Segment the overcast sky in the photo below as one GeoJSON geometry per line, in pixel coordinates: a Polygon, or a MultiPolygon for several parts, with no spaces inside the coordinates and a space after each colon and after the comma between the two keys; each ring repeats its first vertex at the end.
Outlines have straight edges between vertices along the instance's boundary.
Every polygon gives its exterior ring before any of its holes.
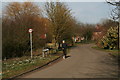
{"type": "Polygon", "coordinates": [[[99,22],[104,19],[109,18],[110,18],[110,14],[112,9],[113,9],[113,6],[111,6],[104,2],[81,2],[75,3],[77,2],[73,2],[71,3],[67,3],[68,5],[72,10],[73,14],[77,20],[85,23],[94,23],[95,24],[99,22]]]}
{"type": "MultiPolygon", "coordinates": [[[[89,23],[94,24],[98,23],[102,20],[108,18],[110,18],[110,14],[112,9],[113,9],[113,6],[111,6],[104,2],[68,2],[64,3],[71,9],[72,14],[77,20],[77,21],[85,23],[89,23]]],[[[34,3],[38,5],[43,9],[44,7],[44,2],[37,2],[39,3],[34,3]]],[[[3,8],[9,3],[6,2],[2,3],[2,6],[3,8]]]]}
{"type": "MultiPolygon", "coordinates": [[[[103,19],[107,19],[110,18],[111,11],[114,7],[110,5],[109,5],[105,2],[66,2],[65,4],[70,8],[73,15],[77,20],[79,22],[88,23],[92,24],[96,24],[103,20],[103,19]]],[[[35,3],[38,5],[43,8],[44,3],[35,3]]]]}

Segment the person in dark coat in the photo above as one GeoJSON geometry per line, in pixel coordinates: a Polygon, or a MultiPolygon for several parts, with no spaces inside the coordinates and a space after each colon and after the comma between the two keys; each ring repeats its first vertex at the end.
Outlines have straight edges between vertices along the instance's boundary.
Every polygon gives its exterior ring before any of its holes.
{"type": "Polygon", "coordinates": [[[62,43],[62,47],[63,53],[64,54],[63,59],[65,59],[67,54],[67,45],[63,39],[62,43]]]}

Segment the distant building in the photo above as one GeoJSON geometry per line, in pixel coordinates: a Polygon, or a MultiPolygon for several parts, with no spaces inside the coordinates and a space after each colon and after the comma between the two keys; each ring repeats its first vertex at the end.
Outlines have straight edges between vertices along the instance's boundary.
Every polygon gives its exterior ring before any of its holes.
{"type": "Polygon", "coordinates": [[[92,40],[96,40],[100,38],[102,35],[103,29],[100,25],[96,25],[95,29],[93,33],[92,40]]]}
{"type": "Polygon", "coordinates": [[[83,38],[85,37],[78,36],[74,37],[72,37],[73,41],[76,42],[80,42],[85,39],[83,38]]]}

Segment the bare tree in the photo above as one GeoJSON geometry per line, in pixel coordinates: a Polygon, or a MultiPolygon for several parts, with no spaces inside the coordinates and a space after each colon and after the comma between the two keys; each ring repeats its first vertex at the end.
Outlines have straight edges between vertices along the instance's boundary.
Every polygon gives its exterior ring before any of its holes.
{"type": "Polygon", "coordinates": [[[5,55],[9,56],[7,57],[14,56],[20,56],[18,55],[22,56],[26,51],[29,51],[29,35],[28,30],[29,28],[33,28],[34,32],[33,30],[33,43],[34,43],[33,47],[34,49],[40,47],[41,42],[40,39],[40,33],[41,35],[44,31],[45,23],[46,23],[41,14],[41,9],[36,5],[30,2],[20,3],[15,2],[13,3],[9,3],[5,10],[2,12],[4,12],[3,15],[4,13],[2,20],[3,18],[2,24],[3,22],[3,31],[2,29],[3,35],[3,54],[6,53],[5,55]]]}
{"type": "Polygon", "coordinates": [[[55,41],[55,43],[57,43],[61,41],[63,39],[65,39],[65,34],[67,38],[68,35],[71,35],[72,31],[72,27],[74,27],[72,25],[74,21],[74,20],[71,15],[71,11],[64,3],[56,2],[49,2],[51,3],[46,3],[45,5],[46,13],[50,21],[51,30],[53,35],[53,37],[55,41]]]}
{"type": "Polygon", "coordinates": [[[113,20],[119,20],[120,16],[120,0],[118,1],[114,1],[106,0],[107,3],[116,7],[112,10],[111,17],[113,20]]]}

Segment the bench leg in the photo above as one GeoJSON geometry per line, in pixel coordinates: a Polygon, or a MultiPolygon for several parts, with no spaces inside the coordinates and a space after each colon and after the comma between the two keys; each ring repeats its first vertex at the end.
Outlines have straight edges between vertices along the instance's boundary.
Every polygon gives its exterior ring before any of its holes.
{"type": "Polygon", "coordinates": [[[42,53],[42,57],[45,57],[45,53],[43,51],[42,53]]]}

